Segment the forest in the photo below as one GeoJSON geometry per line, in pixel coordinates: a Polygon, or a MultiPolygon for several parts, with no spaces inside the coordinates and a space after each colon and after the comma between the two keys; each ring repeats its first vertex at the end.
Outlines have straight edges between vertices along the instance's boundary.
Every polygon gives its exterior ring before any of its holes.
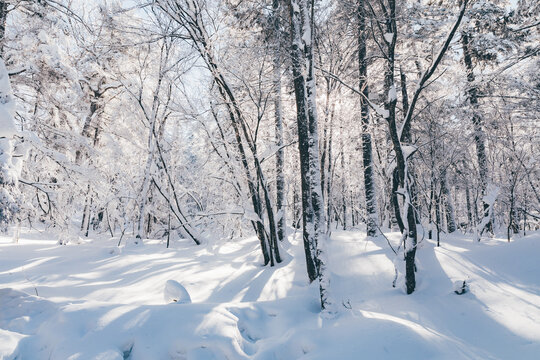
{"type": "Polygon", "coordinates": [[[537,275],[540,246],[540,2],[536,0],[103,0],[0,0],[0,313],[0,358],[12,359],[355,359],[359,350],[349,332],[368,332],[366,358],[533,359],[540,349],[540,283],[537,275]],[[149,312],[148,327],[131,334],[124,324],[89,326],[91,317],[106,318],[109,311],[140,320],[149,312]],[[464,328],[474,321],[485,334],[474,341],[464,328]],[[92,341],[105,345],[103,352],[82,343],[101,330],[92,341]],[[390,334],[391,352],[381,352],[384,333],[390,334]],[[236,317],[234,341],[227,336],[230,317],[236,317]],[[218,325],[198,329],[212,313],[218,325]],[[419,327],[440,337],[434,346],[419,327]],[[186,327],[179,330],[173,319],[188,318],[186,327]],[[178,302],[174,311],[163,306],[163,290],[167,303],[178,302]],[[167,334],[144,340],[144,331],[167,334]],[[458,324],[454,317],[462,310],[468,318],[458,324]],[[64,334],[64,340],[51,339],[50,330],[64,334]],[[427,312],[435,316],[423,322],[417,318],[427,312]],[[451,309],[435,317],[436,307],[451,309]]]}

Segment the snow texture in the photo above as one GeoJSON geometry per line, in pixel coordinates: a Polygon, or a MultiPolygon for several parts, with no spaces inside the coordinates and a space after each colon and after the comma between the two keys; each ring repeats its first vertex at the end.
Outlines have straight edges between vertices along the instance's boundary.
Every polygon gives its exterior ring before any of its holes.
{"type": "MultiPolygon", "coordinates": [[[[394,275],[393,258],[401,268],[404,260],[395,256],[382,236],[366,238],[363,232],[335,232],[328,244],[328,271],[332,273],[332,294],[340,309],[336,318],[325,318],[320,314],[317,284],[307,285],[301,235],[290,236],[289,258],[277,267],[262,267],[256,237],[224,242],[213,239],[199,247],[186,240],[174,242],[169,250],[160,241],[148,240],[144,247],[133,247],[110,253],[119,239],[98,239],[78,245],[54,246],[58,239],[46,233],[22,228],[19,244],[12,243],[10,236],[0,236],[0,359],[129,359],[133,360],[150,359],[239,359],[358,359],[358,354],[367,359],[536,359],[540,351],[540,286],[538,254],[540,250],[540,232],[510,242],[495,238],[476,244],[464,235],[444,235],[440,247],[425,238],[417,254],[418,288],[412,295],[406,296],[402,289],[390,286],[394,275]],[[166,295],[187,296],[186,286],[194,302],[181,305],[163,303],[164,286],[166,295]],[[454,283],[464,283],[470,284],[469,291],[459,296],[454,293],[454,283]],[[182,278],[184,287],[172,279],[182,278]]],[[[401,234],[385,233],[396,249],[401,234]]]]}
{"type": "Polygon", "coordinates": [[[181,304],[187,304],[191,303],[191,298],[187,290],[181,284],[174,280],[168,280],[165,285],[164,294],[165,301],[168,303],[175,302],[181,304]]]}
{"type": "Polygon", "coordinates": [[[388,101],[391,102],[397,100],[397,95],[395,85],[392,85],[389,90],[388,93],[388,101]]]}
{"type": "Polygon", "coordinates": [[[376,112],[381,116],[386,119],[389,117],[389,112],[388,110],[378,106],[376,104],[372,104],[373,107],[376,112]]]}

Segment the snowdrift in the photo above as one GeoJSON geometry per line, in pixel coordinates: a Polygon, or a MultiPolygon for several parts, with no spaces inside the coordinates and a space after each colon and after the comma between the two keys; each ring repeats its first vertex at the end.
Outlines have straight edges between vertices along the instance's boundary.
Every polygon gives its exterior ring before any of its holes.
{"type": "MultiPolygon", "coordinates": [[[[274,268],[262,267],[256,238],[209,242],[199,246],[181,240],[168,249],[158,241],[147,241],[145,245],[113,251],[117,239],[99,239],[79,245],[58,246],[55,239],[41,232],[26,230],[17,245],[5,236],[0,241],[0,359],[194,359],[413,359],[537,359],[540,352],[540,234],[519,238],[510,244],[495,238],[475,245],[470,238],[458,235],[444,239],[440,248],[424,239],[418,253],[418,290],[408,297],[400,287],[392,288],[395,256],[384,238],[367,239],[360,232],[337,232],[328,245],[332,278],[332,292],[341,310],[335,318],[327,318],[319,314],[317,284],[307,285],[302,246],[296,233],[284,247],[289,253],[285,262],[274,268]],[[461,295],[454,294],[454,282],[466,280],[469,291],[461,295]]],[[[395,245],[399,234],[386,234],[395,245]]]]}

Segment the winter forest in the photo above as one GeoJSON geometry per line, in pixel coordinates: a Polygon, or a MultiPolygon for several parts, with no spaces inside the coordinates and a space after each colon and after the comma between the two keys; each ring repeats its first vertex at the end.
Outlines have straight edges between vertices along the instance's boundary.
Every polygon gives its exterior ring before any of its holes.
{"type": "Polygon", "coordinates": [[[538,359],[540,349],[540,1],[531,0],[0,0],[0,359],[187,359],[538,359]]]}

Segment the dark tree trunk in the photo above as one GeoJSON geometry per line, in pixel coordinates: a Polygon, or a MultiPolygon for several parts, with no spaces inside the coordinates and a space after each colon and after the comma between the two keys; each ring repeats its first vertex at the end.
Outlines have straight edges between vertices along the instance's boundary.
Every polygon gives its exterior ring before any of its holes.
{"type": "Polygon", "coordinates": [[[456,231],[456,227],[454,207],[450,191],[448,187],[447,180],[447,174],[446,169],[443,169],[440,174],[441,178],[440,180],[441,186],[441,191],[444,198],[445,209],[446,211],[447,229],[448,233],[452,233],[456,231]]]}
{"type": "Polygon", "coordinates": [[[473,217],[471,201],[470,194],[469,183],[467,182],[465,182],[465,188],[466,202],[467,210],[468,228],[470,228],[473,224],[473,217]]]}
{"type": "Polygon", "coordinates": [[[428,239],[432,240],[430,239],[434,238],[432,237],[433,229],[432,230],[433,222],[433,209],[435,193],[433,175],[430,180],[430,192],[428,210],[428,224],[429,222],[428,239]]]}
{"type": "MultiPolygon", "coordinates": [[[[345,155],[344,150],[343,141],[341,141],[341,153],[340,160],[342,176],[341,183],[341,188],[342,202],[341,206],[343,230],[347,230],[348,225],[347,224],[347,208],[346,185],[346,176],[345,155]]],[[[351,216],[352,226],[354,226],[353,214],[351,211],[351,216]]]]}
{"type": "Polygon", "coordinates": [[[366,55],[366,13],[364,0],[358,0],[358,53],[359,75],[359,91],[363,94],[360,98],[362,133],[362,151],[363,157],[364,181],[367,216],[367,236],[375,236],[377,231],[377,207],[374,181],[373,162],[371,136],[369,129],[369,109],[367,100],[369,95],[367,79],[368,65],[366,55]]]}
{"type": "Polygon", "coordinates": [[[8,1],[6,0],[0,0],[0,57],[4,58],[3,57],[4,53],[4,42],[6,27],[6,23],[8,12],[8,1]]]}
{"type": "Polygon", "coordinates": [[[440,246],[440,236],[441,218],[442,220],[441,214],[441,210],[440,197],[436,192],[435,195],[435,205],[436,221],[435,226],[436,224],[437,240],[437,246],[440,246]]]}
{"type": "Polygon", "coordinates": [[[303,55],[300,31],[300,14],[296,12],[291,1],[289,1],[291,24],[291,34],[292,40],[291,51],[292,69],[296,103],[297,113],[297,121],[298,143],[300,162],[303,233],[303,241],[306,260],[307,272],[310,282],[316,280],[318,275],[313,246],[315,240],[314,235],[309,229],[314,220],[311,191],[310,155],[308,119],[306,97],[306,87],[302,63],[303,55]]]}
{"type": "Polygon", "coordinates": [[[326,237],[324,213],[324,204],[322,196],[321,177],[317,123],[316,92],[313,52],[313,32],[314,4],[312,0],[308,6],[308,0],[289,0],[291,40],[292,40],[291,55],[297,111],[298,139],[301,164],[302,190],[304,222],[304,241],[308,271],[308,275],[311,281],[313,274],[319,281],[319,292],[322,310],[332,311],[333,304],[329,296],[329,279],[326,269],[324,246],[326,241],[326,237]],[[310,262],[313,262],[314,269],[310,268],[310,262]]]}
{"type": "Polygon", "coordinates": [[[321,158],[321,176],[325,175],[326,182],[321,179],[321,185],[326,194],[326,203],[327,231],[330,235],[333,216],[333,198],[332,194],[333,178],[333,136],[335,103],[330,104],[330,99],[331,95],[330,88],[328,85],[326,111],[327,126],[325,129],[325,134],[327,128],[329,129],[327,139],[325,135],[326,141],[325,152],[327,160],[325,165],[321,158]]]}
{"type": "Polygon", "coordinates": [[[276,155],[276,192],[277,224],[277,235],[280,242],[286,237],[286,218],[285,195],[284,160],[283,137],[282,103],[281,96],[281,56],[280,39],[281,35],[280,26],[280,0],[273,0],[273,19],[274,41],[274,92],[275,136],[276,145],[278,148],[276,155]]]}
{"type": "Polygon", "coordinates": [[[387,11],[384,11],[385,15],[385,30],[387,34],[392,34],[392,38],[388,39],[383,36],[386,44],[386,60],[384,74],[385,108],[386,112],[385,116],[388,123],[390,135],[396,157],[397,183],[402,190],[403,203],[404,211],[401,217],[404,225],[402,239],[404,247],[405,257],[405,282],[407,294],[411,294],[414,290],[416,286],[415,273],[415,258],[417,238],[416,223],[410,190],[409,175],[407,168],[407,159],[404,154],[396,122],[396,111],[397,97],[394,79],[395,62],[395,49],[397,33],[396,16],[396,7],[395,0],[389,0],[387,11]]]}
{"type": "MultiPolygon", "coordinates": [[[[473,112],[472,120],[474,132],[474,141],[476,146],[476,150],[479,172],[479,180],[482,199],[486,195],[486,191],[489,180],[489,174],[487,162],[487,155],[485,141],[486,137],[483,125],[483,121],[479,111],[478,96],[478,88],[475,83],[475,79],[473,61],[473,55],[470,46],[470,36],[467,32],[463,32],[461,39],[463,50],[463,57],[466,69],[467,79],[469,86],[467,92],[467,97],[473,112]]],[[[489,210],[490,206],[487,202],[483,200],[483,217],[488,219],[483,228],[479,230],[480,235],[486,231],[492,232],[492,223],[489,210]]]]}

